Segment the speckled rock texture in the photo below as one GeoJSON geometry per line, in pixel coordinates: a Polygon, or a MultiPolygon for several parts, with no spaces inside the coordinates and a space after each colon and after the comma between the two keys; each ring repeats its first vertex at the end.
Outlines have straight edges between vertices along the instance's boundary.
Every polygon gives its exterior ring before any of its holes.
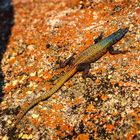
{"type": "Polygon", "coordinates": [[[15,139],[26,140],[136,140],[140,139],[140,50],[140,4],[138,0],[110,0],[112,1],[90,0],[4,0],[0,5],[0,32],[0,123],[0,139],[5,140],[10,140],[15,139]],[[123,50],[130,50],[125,54],[111,55],[107,53],[100,59],[91,65],[90,73],[94,75],[94,79],[83,79],[81,72],[76,73],[70,80],[63,85],[61,89],[48,99],[38,104],[27,113],[17,127],[16,131],[12,133],[9,130],[17,115],[21,108],[26,108],[33,100],[49,91],[57,81],[69,67],[63,68],[59,68],[58,61],[63,61],[72,54],[75,54],[75,57],[82,51],[94,43],[94,39],[101,33],[106,37],[118,29],[126,27],[129,27],[129,31],[122,40],[113,45],[114,49],[123,50]]]}

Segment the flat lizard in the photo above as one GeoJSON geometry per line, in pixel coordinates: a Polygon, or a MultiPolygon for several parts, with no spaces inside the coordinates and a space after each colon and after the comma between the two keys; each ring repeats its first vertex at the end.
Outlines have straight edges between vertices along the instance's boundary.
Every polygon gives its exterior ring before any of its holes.
{"type": "MultiPolygon", "coordinates": [[[[58,80],[54,86],[48,92],[43,95],[32,101],[30,105],[26,108],[21,109],[21,110],[17,116],[16,120],[12,127],[12,128],[16,128],[16,127],[19,123],[21,120],[29,110],[39,103],[39,102],[47,99],[61,88],[64,83],[68,80],[78,71],[85,71],[83,72],[87,73],[87,71],[90,67],[90,65],[91,63],[96,61],[97,60],[101,57],[108,51],[112,54],[126,53],[128,51],[124,51],[114,50],[112,47],[112,45],[119,41],[128,31],[128,28],[122,28],[124,29],[120,29],[110,35],[104,39],[101,40],[101,36],[100,35],[98,39],[96,39],[96,44],[94,44],[89,47],[79,54],[75,60],[74,59],[71,65],[71,69],[67,72],[61,77],[58,80]]],[[[68,62],[67,60],[65,64],[69,63],[68,62]]]]}

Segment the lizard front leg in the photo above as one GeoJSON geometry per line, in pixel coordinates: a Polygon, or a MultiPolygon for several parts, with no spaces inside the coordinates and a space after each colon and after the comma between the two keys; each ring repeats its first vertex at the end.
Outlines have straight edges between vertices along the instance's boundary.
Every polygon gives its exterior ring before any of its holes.
{"type": "Polygon", "coordinates": [[[102,31],[98,37],[94,39],[95,44],[102,40],[103,36],[103,32],[102,31]]]}

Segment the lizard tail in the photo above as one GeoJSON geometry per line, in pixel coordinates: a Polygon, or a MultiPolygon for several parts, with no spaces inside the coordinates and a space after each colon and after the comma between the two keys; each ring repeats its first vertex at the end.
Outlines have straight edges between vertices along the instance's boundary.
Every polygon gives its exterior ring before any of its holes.
{"type": "Polygon", "coordinates": [[[68,72],[61,77],[56,84],[49,92],[44,95],[39,97],[32,102],[27,108],[21,110],[17,117],[15,122],[13,126],[12,127],[12,128],[16,128],[16,127],[21,120],[27,112],[41,101],[48,99],[50,96],[54,94],[57,90],[61,88],[61,87],[68,79],[74,75],[77,71],[76,67],[73,68],[68,72]]]}

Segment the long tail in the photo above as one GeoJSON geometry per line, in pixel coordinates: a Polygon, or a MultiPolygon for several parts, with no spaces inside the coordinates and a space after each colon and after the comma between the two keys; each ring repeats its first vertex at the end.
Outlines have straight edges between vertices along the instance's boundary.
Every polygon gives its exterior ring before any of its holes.
{"type": "Polygon", "coordinates": [[[73,68],[68,72],[61,77],[56,84],[49,92],[44,95],[40,97],[39,97],[32,102],[28,107],[20,111],[20,113],[19,113],[13,126],[11,127],[14,128],[17,126],[17,125],[28,111],[36,105],[41,101],[48,99],[51,95],[52,95],[59,89],[60,89],[63,84],[78,71],[77,70],[75,67],[73,68]]]}

